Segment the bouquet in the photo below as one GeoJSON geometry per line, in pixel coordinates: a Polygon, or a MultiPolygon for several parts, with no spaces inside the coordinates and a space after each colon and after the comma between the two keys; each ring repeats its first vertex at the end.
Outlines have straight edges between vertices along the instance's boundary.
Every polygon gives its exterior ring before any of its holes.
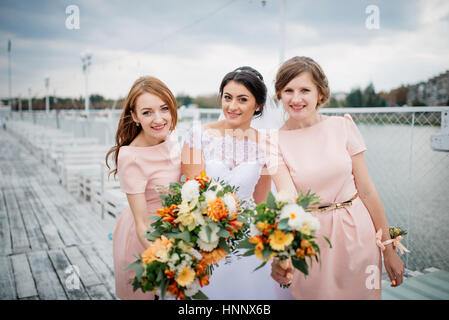
{"type": "Polygon", "coordinates": [[[393,248],[402,254],[405,252],[409,253],[410,251],[399,241],[403,240],[403,235],[407,235],[407,231],[404,230],[399,227],[390,226],[389,228],[390,240],[387,240],[383,242],[381,241],[382,237],[382,229],[379,229],[376,234],[376,241],[379,248],[383,251],[385,250],[385,246],[391,243],[393,244],[393,248]]]}
{"type": "Polygon", "coordinates": [[[168,292],[178,298],[208,298],[203,295],[188,295],[195,290],[189,290],[190,283],[186,286],[177,281],[182,270],[177,266],[182,265],[183,261],[190,261],[187,267],[191,275],[193,271],[198,272],[192,281],[202,287],[208,284],[208,279],[212,272],[213,267],[228,254],[235,252],[237,243],[247,235],[249,227],[248,220],[251,212],[249,208],[245,209],[245,201],[239,201],[234,193],[238,190],[222,181],[212,181],[203,170],[200,175],[191,180],[183,176],[180,183],[170,183],[167,191],[159,187],[160,195],[163,201],[163,208],[157,210],[157,216],[151,217],[154,221],[144,237],[155,243],[172,243],[176,250],[174,252],[167,249],[162,250],[163,261],[156,261],[163,270],[163,275],[174,276],[162,281],[159,272],[155,275],[152,270],[154,261],[144,260],[145,251],[133,264],[135,270],[137,264],[147,271],[146,275],[157,276],[155,282],[145,276],[138,278],[137,271],[142,271],[139,266],[134,278],[135,290],[141,288],[144,292],[156,288],[161,288],[161,294],[165,294],[164,286],[169,285],[174,287],[167,287],[168,292]],[[165,260],[165,252],[172,258],[170,266],[165,260]],[[183,255],[191,255],[192,259],[182,260],[183,255]],[[184,249],[182,255],[177,251],[184,249]],[[163,267],[160,263],[167,263],[163,267]],[[176,260],[179,256],[181,260],[176,260]],[[172,281],[168,285],[168,280],[172,281]]]}
{"type": "MultiPolygon", "coordinates": [[[[314,258],[318,263],[320,250],[315,236],[320,227],[319,220],[310,214],[309,205],[317,205],[319,200],[318,196],[309,192],[306,194],[301,193],[295,200],[282,191],[275,196],[270,191],[265,202],[256,206],[255,211],[252,216],[251,230],[252,236],[239,244],[239,248],[249,249],[242,255],[249,256],[254,254],[264,262],[253,271],[255,271],[264,266],[272,257],[276,257],[281,260],[281,263],[287,259],[291,259],[293,266],[306,275],[308,275],[308,265],[306,259],[312,264],[314,258]]],[[[329,239],[324,237],[329,244],[331,246],[329,239]]]]}
{"type": "Polygon", "coordinates": [[[180,239],[169,239],[162,235],[154,241],[150,245],[133,264],[127,268],[135,270],[136,276],[133,281],[133,286],[134,292],[140,288],[143,292],[152,292],[160,296],[164,299],[167,292],[177,299],[208,299],[200,290],[199,288],[209,284],[209,276],[206,269],[207,263],[200,253],[189,244],[180,239]]]}

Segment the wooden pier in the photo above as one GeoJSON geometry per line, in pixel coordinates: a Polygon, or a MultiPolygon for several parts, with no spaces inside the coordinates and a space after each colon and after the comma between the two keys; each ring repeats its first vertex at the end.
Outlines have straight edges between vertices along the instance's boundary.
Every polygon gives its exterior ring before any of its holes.
{"type": "MultiPolygon", "coordinates": [[[[0,300],[79,300],[116,299],[115,290],[111,235],[115,224],[115,219],[107,214],[101,220],[101,213],[93,210],[89,203],[69,193],[59,182],[57,176],[31,154],[14,136],[0,128],[0,300]]],[[[425,274],[417,273],[407,277],[402,285],[396,288],[391,288],[388,281],[383,281],[383,300],[429,300],[449,299],[449,272],[441,270],[433,270],[425,274]]]]}
{"type": "Polygon", "coordinates": [[[56,174],[52,172],[34,157],[8,132],[1,130],[0,137],[0,300],[10,299],[61,300],[116,299],[113,269],[112,246],[110,235],[113,231],[115,220],[107,215],[103,221],[99,212],[94,212],[90,205],[67,192],[59,183],[56,174]]]}

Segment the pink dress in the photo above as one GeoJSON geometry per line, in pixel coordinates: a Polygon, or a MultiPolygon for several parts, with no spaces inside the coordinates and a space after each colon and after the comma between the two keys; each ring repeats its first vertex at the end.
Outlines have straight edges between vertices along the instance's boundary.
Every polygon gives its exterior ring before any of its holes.
{"type": "MultiPolygon", "coordinates": [[[[380,249],[376,246],[375,228],[368,210],[358,197],[350,207],[337,209],[323,213],[315,212],[311,213],[320,220],[320,230],[317,236],[321,251],[321,265],[314,260],[307,277],[295,269],[290,292],[294,299],[381,299],[381,276],[382,270],[380,249]],[[330,248],[321,235],[328,236],[334,248],[330,248]]],[[[330,117],[310,127],[293,130],[280,130],[279,135],[279,143],[281,154],[280,163],[284,162],[288,168],[296,188],[305,192],[309,189],[320,196],[322,205],[346,201],[352,198],[357,192],[352,171],[351,157],[366,150],[361,134],[349,114],[345,114],[344,117],[330,117]]]]}
{"type": "MultiPolygon", "coordinates": [[[[165,142],[154,146],[146,147],[142,147],[124,146],[120,148],[118,159],[118,172],[121,190],[126,193],[131,194],[145,193],[149,215],[154,214],[157,209],[161,207],[161,199],[155,189],[157,185],[168,186],[170,182],[179,182],[181,172],[180,165],[181,161],[180,154],[180,150],[175,135],[171,135],[165,142]]],[[[137,237],[134,217],[128,205],[118,219],[113,234],[113,253],[115,274],[116,290],[116,296],[121,299],[145,300],[154,299],[153,293],[143,293],[140,289],[134,293],[131,281],[135,277],[135,272],[131,270],[124,271],[135,259],[132,254],[138,255],[142,253],[145,249],[137,237]]]]}

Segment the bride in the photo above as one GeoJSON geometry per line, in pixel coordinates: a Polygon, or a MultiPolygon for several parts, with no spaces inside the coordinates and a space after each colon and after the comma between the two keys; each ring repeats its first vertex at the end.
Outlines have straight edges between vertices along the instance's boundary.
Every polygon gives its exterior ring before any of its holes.
{"type": "MultiPolygon", "coordinates": [[[[211,179],[219,179],[239,188],[236,195],[240,199],[253,199],[257,203],[265,200],[267,194],[271,187],[271,177],[279,190],[285,189],[292,180],[285,178],[289,176],[286,168],[277,168],[277,145],[272,143],[273,139],[267,139],[267,135],[251,127],[251,121],[264,113],[264,108],[267,98],[267,90],[261,74],[251,67],[240,67],[226,75],[222,80],[219,91],[224,119],[202,125],[194,125],[189,131],[183,146],[181,164],[181,174],[191,177],[198,176],[203,169],[211,179]]],[[[210,299],[234,299],[238,300],[247,299],[277,299],[276,290],[279,286],[270,276],[270,267],[265,267],[253,272],[263,261],[254,256],[243,259],[233,255],[230,262],[221,261],[218,268],[214,269],[209,285],[201,289],[210,299]]]]}

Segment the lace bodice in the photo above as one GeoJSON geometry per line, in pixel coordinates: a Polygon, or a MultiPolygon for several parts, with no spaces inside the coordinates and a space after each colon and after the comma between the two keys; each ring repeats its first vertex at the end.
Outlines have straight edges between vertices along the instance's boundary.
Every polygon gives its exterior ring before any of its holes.
{"type": "Polygon", "coordinates": [[[229,136],[219,136],[209,132],[209,130],[201,126],[194,126],[189,130],[186,142],[191,148],[198,149],[202,151],[207,175],[214,179],[221,179],[232,185],[239,187],[237,196],[242,199],[247,199],[252,197],[256,185],[261,175],[262,169],[266,162],[266,156],[265,149],[255,141],[246,139],[244,140],[229,136]]]}

